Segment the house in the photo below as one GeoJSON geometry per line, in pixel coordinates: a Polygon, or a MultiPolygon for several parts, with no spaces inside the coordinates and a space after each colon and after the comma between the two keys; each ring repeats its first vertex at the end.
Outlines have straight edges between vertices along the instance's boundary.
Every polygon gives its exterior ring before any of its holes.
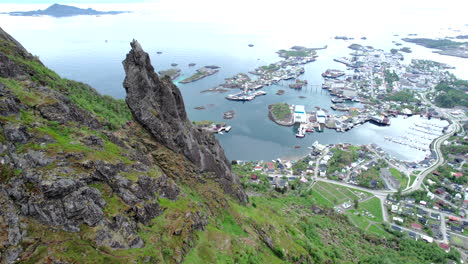
{"type": "Polygon", "coordinates": [[[435,213],[431,213],[431,218],[435,219],[436,220],[440,220],[440,214],[435,213]]]}
{"type": "Polygon", "coordinates": [[[433,174],[433,175],[438,176],[440,176],[440,173],[438,171],[434,171],[433,174]]]}
{"type": "Polygon", "coordinates": [[[431,179],[427,179],[428,184],[431,185],[433,185],[437,182],[432,181],[431,179]]]}
{"type": "Polygon", "coordinates": [[[450,247],[448,244],[444,243],[439,243],[439,247],[447,251],[451,248],[450,247]]]}
{"type": "Polygon", "coordinates": [[[429,243],[431,243],[435,240],[433,238],[425,235],[421,235],[421,239],[429,243]]]}
{"type": "Polygon", "coordinates": [[[396,223],[397,222],[403,223],[404,222],[403,218],[399,217],[393,217],[393,219],[396,223]]]}
{"type": "Polygon", "coordinates": [[[439,187],[441,188],[437,188],[435,191],[435,193],[440,195],[445,193],[446,191],[444,187],[439,187]]]}
{"type": "Polygon", "coordinates": [[[428,198],[432,200],[435,199],[435,195],[433,193],[429,192],[427,194],[428,198]]]}
{"type": "Polygon", "coordinates": [[[392,224],[391,228],[396,231],[401,232],[402,232],[402,229],[400,227],[393,225],[392,224]]]}
{"type": "Polygon", "coordinates": [[[412,238],[416,240],[418,239],[418,235],[416,233],[412,232],[408,232],[408,235],[412,238]]]}
{"type": "Polygon", "coordinates": [[[452,171],[452,176],[453,176],[457,178],[459,178],[463,176],[463,173],[459,172],[457,173],[453,173],[452,171]]]}
{"type": "Polygon", "coordinates": [[[272,162],[268,162],[267,164],[266,162],[267,168],[269,171],[271,170],[274,171],[275,167],[273,163],[272,162]]]}
{"type": "Polygon", "coordinates": [[[428,212],[422,209],[418,208],[418,214],[424,216],[428,215],[428,212]]]}
{"type": "Polygon", "coordinates": [[[421,225],[416,223],[412,223],[411,226],[413,229],[421,230],[422,226],[421,225]]]}
{"type": "Polygon", "coordinates": [[[254,174],[252,174],[250,178],[250,179],[256,181],[254,180],[258,180],[258,176],[254,174]]]}
{"type": "Polygon", "coordinates": [[[422,200],[418,203],[423,206],[427,206],[427,202],[422,200]]]}
{"type": "Polygon", "coordinates": [[[451,231],[463,233],[464,229],[463,231],[463,228],[453,225],[450,226],[451,230],[451,231]]]}
{"type": "Polygon", "coordinates": [[[421,217],[419,219],[418,217],[418,221],[422,224],[425,225],[427,225],[428,221],[428,219],[421,217]]]}
{"type": "Polygon", "coordinates": [[[403,216],[404,215],[410,216],[409,215],[413,216],[415,214],[410,210],[406,210],[403,212],[403,216]]]}

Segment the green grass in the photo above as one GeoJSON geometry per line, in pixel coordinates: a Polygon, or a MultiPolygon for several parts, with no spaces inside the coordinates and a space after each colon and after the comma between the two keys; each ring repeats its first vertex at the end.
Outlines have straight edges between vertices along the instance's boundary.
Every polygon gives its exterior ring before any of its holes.
{"type": "Polygon", "coordinates": [[[246,236],[247,234],[236,222],[232,215],[228,214],[226,214],[223,216],[223,220],[221,224],[222,228],[223,231],[229,234],[237,236],[246,236]]]}
{"type": "Polygon", "coordinates": [[[312,190],[311,195],[315,201],[316,204],[322,206],[328,207],[330,208],[334,206],[334,205],[333,201],[330,201],[326,198],[320,194],[320,192],[316,190],[312,190]]]}
{"type": "Polygon", "coordinates": [[[263,66],[259,67],[263,70],[268,71],[275,71],[280,69],[280,66],[279,66],[275,64],[271,64],[266,66],[263,66]]]}
{"type": "MultiPolygon", "coordinates": [[[[31,129],[30,133],[47,135],[56,141],[53,143],[46,144],[47,153],[50,155],[55,155],[62,152],[69,153],[84,153],[88,159],[109,161],[111,163],[122,162],[128,164],[132,163],[127,157],[123,156],[124,152],[121,148],[108,140],[107,136],[100,134],[97,132],[91,131],[86,127],[75,127],[71,125],[61,125],[56,122],[51,121],[44,124],[44,125],[31,129]],[[102,138],[104,145],[102,149],[94,149],[81,143],[79,139],[90,135],[96,135],[102,138]]],[[[21,148],[25,149],[32,146],[26,145],[21,148]]]]}
{"type": "Polygon", "coordinates": [[[102,196],[102,198],[106,201],[106,205],[103,210],[105,215],[108,217],[115,217],[117,214],[122,213],[129,209],[129,206],[125,204],[125,203],[120,197],[116,195],[110,187],[109,185],[102,183],[93,183],[95,184],[90,184],[90,187],[93,187],[97,189],[101,192],[102,196]]]}
{"type": "Polygon", "coordinates": [[[389,233],[386,231],[384,229],[381,225],[376,224],[372,224],[368,229],[367,231],[376,235],[385,237],[387,238],[391,236],[390,233],[389,233]]]}
{"type": "Polygon", "coordinates": [[[270,110],[275,119],[279,120],[283,120],[289,117],[292,113],[291,109],[289,108],[288,104],[284,103],[277,103],[272,105],[271,106],[271,110],[270,110]]]}
{"type": "MultiPolygon", "coordinates": [[[[42,85],[46,85],[51,88],[64,94],[70,98],[70,100],[78,106],[94,114],[105,124],[112,129],[118,128],[123,124],[132,119],[130,111],[124,100],[119,99],[115,99],[107,95],[101,95],[93,88],[83,83],[62,78],[36,60],[28,60],[20,57],[10,56],[14,61],[21,65],[30,72],[32,80],[42,85]]],[[[1,78],[0,81],[5,83],[9,87],[25,102],[31,105],[46,101],[47,103],[47,98],[42,98],[33,92],[28,91],[20,85],[16,85],[11,88],[9,84],[14,81],[1,78]]]]}
{"type": "Polygon", "coordinates": [[[367,230],[366,229],[371,222],[370,223],[369,219],[357,211],[353,209],[351,210],[350,210],[346,213],[354,225],[363,230],[367,230]]]}
{"type": "Polygon", "coordinates": [[[407,187],[408,182],[408,178],[407,176],[396,169],[394,168],[389,168],[389,170],[394,177],[401,183],[401,186],[403,189],[407,187]]]}
{"type": "Polygon", "coordinates": [[[20,100],[22,102],[30,106],[34,106],[40,103],[42,103],[41,96],[36,93],[24,88],[22,83],[18,81],[10,79],[8,79],[0,77],[0,83],[2,83],[10,89],[20,100]]]}
{"type": "Polygon", "coordinates": [[[468,242],[468,238],[463,238],[459,236],[455,235],[451,235],[450,240],[451,244],[458,246],[465,247],[466,247],[466,243],[468,242]]]}
{"type": "Polygon", "coordinates": [[[375,197],[368,200],[364,202],[360,203],[359,204],[359,208],[367,211],[373,215],[376,217],[372,219],[372,221],[377,222],[383,222],[382,208],[381,205],[380,200],[376,197],[375,197]]]}
{"type": "Polygon", "coordinates": [[[410,177],[410,181],[409,186],[412,186],[413,184],[416,180],[418,176],[414,174],[413,173],[410,177]]]}
{"type": "Polygon", "coordinates": [[[329,183],[323,182],[318,182],[312,187],[313,192],[312,193],[318,200],[323,201],[323,205],[330,205],[334,206],[349,201],[353,201],[357,199],[363,198],[371,195],[370,193],[351,188],[341,186],[329,183]],[[361,197],[358,196],[357,193],[361,193],[361,197]]]}

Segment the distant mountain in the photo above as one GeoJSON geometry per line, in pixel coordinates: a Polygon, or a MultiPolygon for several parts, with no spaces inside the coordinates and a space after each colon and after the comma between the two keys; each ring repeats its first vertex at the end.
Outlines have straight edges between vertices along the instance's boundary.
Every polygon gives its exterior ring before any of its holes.
{"type": "Polygon", "coordinates": [[[56,17],[64,17],[82,15],[103,15],[110,14],[112,15],[124,13],[128,13],[130,11],[98,11],[90,8],[84,9],[72,6],[58,4],[54,4],[44,10],[28,11],[19,11],[9,12],[8,14],[15,16],[37,16],[46,15],[56,17]]]}

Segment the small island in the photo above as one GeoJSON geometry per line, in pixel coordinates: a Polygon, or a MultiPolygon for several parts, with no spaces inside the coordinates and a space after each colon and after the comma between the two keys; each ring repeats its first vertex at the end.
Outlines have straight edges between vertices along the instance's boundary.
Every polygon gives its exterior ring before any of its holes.
{"type": "Polygon", "coordinates": [[[98,11],[90,8],[84,9],[72,6],[58,4],[54,4],[47,8],[43,10],[27,11],[16,11],[3,14],[8,14],[14,16],[40,16],[45,15],[55,17],[65,17],[83,15],[113,15],[125,13],[131,13],[128,11],[98,11]]]}
{"type": "Polygon", "coordinates": [[[279,125],[286,126],[292,126],[294,123],[293,117],[292,110],[288,104],[284,103],[277,103],[275,104],[269,105],[268,108],[269,113],[268,115],[270,120],[271,120],[279,125]]]}
{"type": "Polygon", "coordinates": [[[404,47],[400,49],[401,52],[410,53],[413,51],[408,47],[404,47]]]}
{"type": "Polygon", "coordinates": [[[286,50],[282,49],[278,51],[279,57],[281,57],[287,59],[291,57],[304,58],[309,57],[315,59],[316,55],[316,49],[312,48],[308,48],[300,46],[292,46],[290,50],[286,50]]]}
{"type": "Polygon", "coordinates": [[[282,95],[286,92],[283,90],[278,90],[276,93],[276,95],[282,95]]]}
{"type": "Polygon", "coordinates": [[[172,79],[170,80],[174,80],[180,76],[181,69],[177,68],[173,68],[171,69],[164,70],[157,72],[162,76],[168,76],[172,79]]]}
{"type": "Polygon", "coordinates": [[[184,83],[182,84],[193,82],[201,79],[214,74],[218,72],[220,67],[216,66],[206,66],[199,69],[197,69],[197,72],[191,76],[179,82],[182,83],[184,83]]]}
{"type": "Polygon", "coordinates": [[[447,39],[440,39],[418,38],[404,38],[401,40],[423,46],[427,48],[435,49],[439,50],[434,52],[442,55],[453,56],[463,58],[468,58],[468,42],[460,42],[454,41],[447,39]]]}

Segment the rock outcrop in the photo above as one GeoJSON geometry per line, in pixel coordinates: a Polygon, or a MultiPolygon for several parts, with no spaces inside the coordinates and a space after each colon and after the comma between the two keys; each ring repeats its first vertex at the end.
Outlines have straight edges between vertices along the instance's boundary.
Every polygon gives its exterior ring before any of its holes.
{"type": "Polygon", "coordinates": [[[131,49],[123,63],[126,74],[124,84],[127,94],[126,101],[135,119],[147,129],[157,141],[172,150],[183,155],[201,169],[199,173],[205,173],[216,179],[226,192],[242,202],[246,202],[247,197],[240,186],[238,177],[231,172],[230,165],[221,146],[213,135],[192,125],[187,116],[182,96],[179,90],[168,77],[159,78],[151,64],[149,56],[135,39],[131,44],[131,49]]]}

